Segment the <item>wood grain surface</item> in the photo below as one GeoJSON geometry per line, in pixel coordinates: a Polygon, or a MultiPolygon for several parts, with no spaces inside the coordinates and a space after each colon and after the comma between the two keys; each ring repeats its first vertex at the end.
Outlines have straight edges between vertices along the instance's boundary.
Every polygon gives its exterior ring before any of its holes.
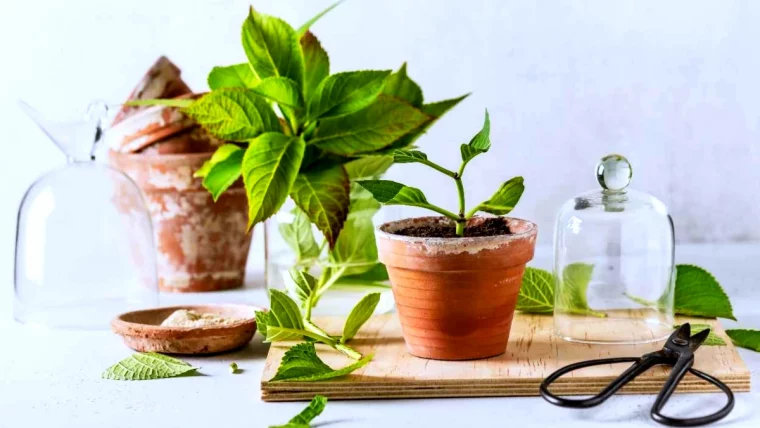
{"type": "MultiPolygon", "coordinates": [[[[661,348],[663,342],[637,345],[590,345],[567,342],[554,335],[552,316],[518,314],[514,319],[506,353],[489,359],[451,362],[420,359],[411,355],[406,350],[396,314],[376,316],[367,323],[351,344],[363,354],[374,353],[374,359],[365,367],[344,378],[318,382],[268,382],[275,374],[284,353],[294,343],[286,342],[272,344],[262,378],[262,399],[266,401],[310,400],[317,393],[333,399],[428,398],[435,397],[522,396],[535,396],[543,378],[560,367],[580,361],[601,358],[639,356],[661,348]]],[[[750,391],[750,372],[717,321],[679,317],[677,323],[690,322],[711,325],[716,333],[726,341],[726,346],[703,346],[697,351],[695,367],[719,378],[737,392],[750,391]]],[[[584,395],[598,392],[626,368],[626,363],[591,367],[573,372],[558,380],[551,391],[569,395],[584,395]]],[[[623,389],[622,393],[641,394],[655,394],[659,392],[669,373],[670,367],[653,367],[623,389]]],[[[328,347],[317,345],[319,355],[330,367],[339,368],[351,363],[349,359],[328,347]]],[[[711,392],[717,389],[689,374],[681,383],[676,392],[711,392]]],[[[339,334],[345,321],[339,317],[324,317],[316,320],[327,332],[339,334]]]]}

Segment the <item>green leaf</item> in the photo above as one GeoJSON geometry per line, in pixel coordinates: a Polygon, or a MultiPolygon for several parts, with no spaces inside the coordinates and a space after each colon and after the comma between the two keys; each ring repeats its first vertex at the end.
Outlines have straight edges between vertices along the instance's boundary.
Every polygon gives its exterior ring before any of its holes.
{"type": "Polygon", "coordinates": [[[306,32],[300,39],[300,43],[304,58],[305,66],[305,74],[303,88],[303,93],[304,97],[307,102],[312,101],[314,92],[321,82],[328,77],[330,68],[330,61],[328,55],[321,45],[318,39],[310,32],[306,32]]]}
{"type": "Polygon", "coordinates": [[[421,190],[413,187],[407,186],[397,182],[386,180],[364,180],[356,182],[361,186],[369,191],[378,202],[387,205],[401,205],[427,207],[429,204],[425,196],[421,190]]]}
{"type": "Polygon", "coordinates": [[[238,146],[234,144],[224,144],[218,148],[214,153],[193,175],[193,177],[200,178],[205,177],[214,165],[227,159],[231,155],[242,149],[238,146]]]}
{"type": "Polygon", "coordinates": [[[381,92],[384,84],[384,80],[390,71],[375,71],[370,70],[364,71],[343,72],[331,75],[324,79],[315,90],[313,98],[309,100],[308,111],[308,116],[310,120],[344,115],[361,110],[373,103],[381,92]]]}
{"type": "Polygon", "coordinates": [[[254,92],[265,98],[278,103],[279,105],[289,107],[297,110],[303,106],[303,102],[298,84],[294,81],[285,77],[268,77],[260,81],[252,90],[254,92]]]}
{"type": "Polygon", "coordinates": [[[484,124],[482,128],[471,140],[468,144],[463,144],[460,149],[463,162],[465,165],[477,155],[487,152],[490,148],[490,118],[487,110],[486,109],[484,124]]]}
{"type": "Polygon", "coordinates": [[[159,105],[173,107],[185,108],[191,106],[195,101],[192,99],[186,98],[178,99],[151,99],[131,100],[122,104],[128,106],[154,106],[159,105]]]}
{"type": "Polygon", "coordinates": [[[400,137],[418,126],[428,119],[426,115],[412,106],[398,99],[380,95],[375,102],[368,107],[355,113],[344,116],[322,120],[310,143],[327,152],[343,156],[349,156],[372,152],[385,148],[400,137]]]}
{"type": "Polygon", "coordinates": [[[298,36],[300,37],[304,35],[309,31],[310,27],[320,19],[326,14],[343,2],[343,0],[340,0],[330,6],[322,11],[302,25],[297,31],[298,36]]]}
{"type": "Polygon", "coordinates": [[[676,313],[684,315],[706,317],[724,318],[736,320],[733,314],[732,306],[725,292],[715,278],[707,271],[697,266],[691,265],[677,265],[674,305],[676,313]]]}
{"type": "Polygon", "coordinates": [[[279,120],[267,102],[261,97],[250,90],[236,88],[216,90],[205,95],[182,111],[200,124],[211,134],[221,139],[231,141],[246,141],[254,138],[263,132],[278,131],[282,130],[279,120]]]}
{"type": "Polygon", "coordinates": [[[591,279],[594,266],[592,264],[578,263],[574,263],[566,266],[563,272],[562,279],[559,283],[556,291],[555,304],[558,310],[566,313],[600,317],[606,317],[606,314],[592,310],[588,305],[587,296],[587,290],[591,279]]]}
{"type": "Polygon", "coordinates": [[[760,352],[760,331],[748,329],[730,329],[725,331],[736,346],[760,352]]]}
{"type": "Polygon", "coordinates": [[[478,206],[478,210],[500,216],[510,213],[514,208],[518,202],[524,190],[524,182],[523,177],[518,176],[511,179],[506,182],[492,195],[490,199],[482,203],[478,206]]]}
{"type": "Polygon", "coordinates": [[[270,381],[319,381],[344,376],[364,366],[373,358],[373,354],[365,357],[360,360],[341,369],[335,370],[328,366],[317,356],[315,346],[313,342],[307,342],[296,345],[288,350],[285,354],[276,374],[270,381]]]}
{"type": "Polygon", "coordinates": [[[321,414],[326,406],[327,400],[324,396],[316,395],[307,407],[297,415],[290,420],[286,425],[272,426],[269,428],[309,428],[309,425],[312,420],[321,414]]]}
{"type": "Polygon", "coordinates": [[[423,103],[423,94],[421,89],[418,84],[408,77],[407,72],[407,65],[405,61],[396,73],[391,74],[386,78],[384,87],[383,94],[402,99],[416,107],[421,107],[423,103]]]}
{"type": "Polygon", "coordinates": [[[291,211],[292,217],[288,218],[289,222],[280,219],[280,214],[278,214],[278,228],[282,237],[295,254],[298,262],[311,259],[315,259],[319,256],[320,250],[318,245],[315,240],[311,223],[305,213],[299,207],[296,207],[291,211]]]}
{"type": "MultiPolygon", "coordinates": [[[[707,338],[703,343],[703,345],[708,346],[725,346],[726,342],[719,336],[714,332],[709,324],[696,324],[692,323],[690,326],[691,335],[694,335],[708,328],[710,331],[707,338]]],[[[682,326],[680,325],[675,325],[674,328],[676,329],[682,326]]]]}
{"type": "Polygon", "coordinates": [[[225,88],[252,88],[260,81],[254,73],[248,63],[242,63],[229,66],[217,66],[212,69],[208,76],[207,81],[211,90],[215,90],[225,88]]]}
{"type": "Polygon", "coordinates": [[[343,230],[334,247],[329,254],[331,262],[334,264],[342,265],[342,275],[356,275],[366,272],[373,267],[377,260],[378,255],[376,243],[374,237],[374,226],[371,215],[349,215],[343,230]]]}
{"type": "Polygon", "coordinates": [[[523,276],[516,309],[523,312],[530,313],[544,313],[549,314],[553,312],[554,304],[554,277],[550,272],[540,269],[530,267],[526,267],[525,271],[523,276]]]}
{"type": "Polygon", "coordinates": [[[204,178],[202,184],[212,195],[214,201],[216,202],[221,194],[225,191],[239,179],[241,175],[241,167],[245,151],[237,146],[231,145],[225,145],[234,147],[238,150],[233,151],[224,159],[213,164],[204,178]]]}
{"type": "Polygon", "coordinates": [[[260,14],[251,7],[249,15],[243,25],[242,34],[242,42],[246,55],[253,70],[260,79],[271,77],[286,77],[292,79],[297,85],[302,86],[304,79],[304,61],[299,42],[299,36],[289,24],[278,18],[260,14]]]}
{"type": "Polygon", "coordinates": [[[350,180],[367,179],[373,179],[382,176],[393,164],[393,158],[389,156],[365,156],[358,159],[347,162],[344,166],[348,174],[350,180]]]}
{"type": "Polygon", "coordinates": [[[351,183],[351,184],[351,197],[350,195],[351,203],[349,209],[349,215],[352,216],[365,215],[371,217],[383,207],[379,202],[375,200],[371,193],[355,182],[351,183]]]}
{"type": "Polygon", "coordinates": [[[427,161],[428,158],[426,154],[420,151],[414,150],[395,150],[393,153],[393,163],[410,163],[427,161]]]}
{"type": "Polygon", "coordinates": [[[270,308],[269,312],[257,311],[256,314],[257,325],[260,332],[264,335],[267,342],[279,341],[299,338],[303,335],[292,331],[304,330],[304,326],[302,316],[297,304],[287,294],[275,289],[270,289],[270,308]]]}
{"type": "Polygon", "coordinates": [[[341,165],[329,169],[308,171],[298,174],[290,195],[295,202],[306,214],[312,223],[323,233],[332,249],[348,216],[350,202],[349,195],[349,179],[345,170],[341,165]]]}
{"type": "Polygon", "coordinates": [[[112,366],[105,371],[102,375],[103,379],[118,380],[148,380],[175,377],[194,372],[198,369],[183,361],[157,353],[136,353],[112,366]]]}
{"type": "Polygon", "coordinates": [[[293,137],[278,133],[264,133],[251,142],[244,156],[242,167],[244,183],[248,197],[249,213],[249,227],[270,217],[278,211],[286,199],[297,177],[306,145],[300,137],[293,137]]]}
{"type": "Polygon", "coordinates": [[[371,293],[364,296],[354,307],[350,313],[344,325],[343,334],[341,338],[341,342],[345,342],[353,338],[370,317],[372,316],[380,300],[380,293],[371,293]]]}
{"type": "Polygon", "coordinates": [[[308,304],[310,304],[312,295],[317,287],[317,280],[307,272],[294,268],[293,268],[288,271],[288,279],[286,279],[286,287],[295,294],[303,307],[308,304]]]}

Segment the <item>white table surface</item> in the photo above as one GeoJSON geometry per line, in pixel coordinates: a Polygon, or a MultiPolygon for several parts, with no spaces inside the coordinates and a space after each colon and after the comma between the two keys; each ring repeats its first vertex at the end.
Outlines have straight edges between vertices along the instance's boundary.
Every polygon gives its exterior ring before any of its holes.
{"type": "MultiPolygon", "coordinates": [[[[235,353],[207,358],[186,358],[189,362],[202,367],[201,376],[138,382],[109,381],[99,378],[102,370],[132,353],[116,336],[108,332],[53,331],[15,324],[10,317],[10,292],[0,294],[0,427],[252,427],[283,423],[303,408],[304,403],[265,403],[260,400],[259,384],[268,346],[262,343],[259,335],[244,349],[235,353]],[[228,372],[228,363],[236,361],[243,372],[234,376],[228,372]]],[[[618,396],[598,408],[583,410],[564,409],[550,405],[539,398],[495,398],[333,401],[316,421],[319,427],[366,427],[409,426],[454,427],[487,426],[528,427],[659,426],[648,417],[654,396],[618,396]]],[[[714,273],[731,297],[741,326],[760,329],[760,283],[760,244],[681,245],[677,251],[677,262],[699,264],[714,273]]],[[[725,402],[721,394],[689,394],[674,396],[667,409],[673,414],[694,416],[719,408],[725,402]]],[[[760,392],[737,394],[734,412],[714,426],[760,426],[760,392]]],[[[260,264],[252,254],[250,286],[246,289],[207,298],[264,304],[266,300],[261,286],[260,264]]],[[[752,370],[753,385],[759,385],[760,354],[741,349],[741,355],[752,370]]],[[[548,248],[540,248],[533,266],[548,267],[550,263],[548,248]]],[[[5,254],[2,269],[12,268],[12,258],[5,254]]],[[[736,323],[725,321],[725,327],[735,327],[736,323]]]]}

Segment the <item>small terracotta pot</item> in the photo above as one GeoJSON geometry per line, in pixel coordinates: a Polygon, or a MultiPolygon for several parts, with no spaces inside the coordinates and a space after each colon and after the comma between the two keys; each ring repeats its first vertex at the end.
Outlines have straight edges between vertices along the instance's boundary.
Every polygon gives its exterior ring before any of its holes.
{"type": "Polygon", "coordinates": [[[159,289],[163,291],[189,292],[223,290],[242,286],[251,237],[247,230],[247,200],[241,179],[232,186],[214,202],[212,196],[202,185],[201,179],[193,178],[193,173],[210,157],[210,153],[157,155],[120,153],[109,151],[110,163],[133,179],[143,192],[152,218],[157,249],[159,289]]]}
{"type": "MultiPolygon", "coordinates": [[[[424,238],[398,235],[393,232],[408,226],[450,221],[442,217],[424,217],[385,223],[376,232],[380,260],[387,267],[407,349],[413,356],[442,360],[465,360],[492,357],[505,352],[525,265],[534,255],[537,226],[529,221],[503,217],[512,234],[498,236],[463,238],[424,238]]],[[[472,218],[467,226],[475,226],[485,218],[472,218]]]]}

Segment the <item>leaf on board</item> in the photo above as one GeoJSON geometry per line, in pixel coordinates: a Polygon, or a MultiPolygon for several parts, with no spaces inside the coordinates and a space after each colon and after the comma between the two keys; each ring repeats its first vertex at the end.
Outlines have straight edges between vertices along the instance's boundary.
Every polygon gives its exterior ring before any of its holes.
{"type": "Polygon", "coordinates": [[[730,329],[725,331],[735,345],[744,348],[760,352],[760,330],[744,329],[730,329]]]}
{"type": "Polygon", "coordinates": [[[516,309],[523,312],[530,313],[540,313],[549,314],[553,312],[554,306],[554,286],[554,278],[552,273],[538,268],[526,267],[523,276],[516,309]]]}
{"type": "Polygon", "coordinates": [[[117,363],[106,370],[102,375],[103,379],[118,380],[149,380],[175,377],[194,372],[199,369],[181,360],[156,353],[136,353],[131,356],[117,363]]]}
{"type": "Polygon", "coordinates": [[[356,370],[365,366],[373,358],[374,354],[369,355],[347,366],[337,370],[333,369],[327,365],[317,356],[315,346],[313,342],[306,342],[294,346],[285,353],[276,374],[270,381],[318,381],[345,376],[356,370]]]}
{"type": "Polygon", "coordinates": [[[380,293],[369,293],[362,298],[353,308],[345,322],[343,332],[341,339],[343,343],[353,338],[370,317],[372,316],[380,300],[380,293]]]}
{"type": "Polygon", "coordinates": [[[683,315],[720,318],[725,318],[735,320],[731,303],[727,295],[714,276],[704,269],[697,266],[681,264],[676,266],[677,271],[674,302],[675,312],[683,315]]]}
{"type": "Polygon", "coordinates": [[[265,341],[268,342],[280,341],[290,339],[298,339],[303,335],[296,331],[304,330],[303,319],[297,303],[285,293],[275,289],[271,289],[269,293],[270,295],[270,311],[256,311],[256,315],[257,327],[261,334],[265,336],[265,341]]]}
{"type": "Polygon", "coordinates": [[[555,297],[555,304],[558,310],[566,313],[599,317],[606,317],[605,313],[592,310],[588,305],[587,292],[592,276],[594,266],[592,264],[578,263],[573,263],[565,266],[563,273],[562,279],[558,282],[555,297]]]}

